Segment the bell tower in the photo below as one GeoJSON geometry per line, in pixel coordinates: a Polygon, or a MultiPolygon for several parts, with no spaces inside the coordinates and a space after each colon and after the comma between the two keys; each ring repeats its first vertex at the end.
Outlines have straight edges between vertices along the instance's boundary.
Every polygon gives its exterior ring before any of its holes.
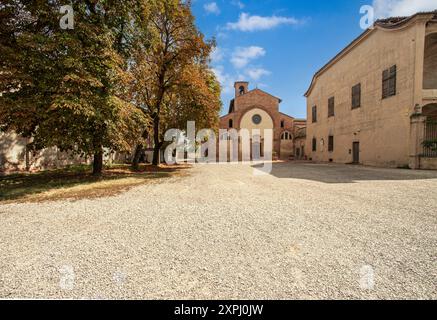
{"type": "Polygon", "coordinates": [[[235,82],[234,86],[235,90],[235,98],[236,98],[247,93],[249,90],[248,91],[249,82],[239,81],[240,82],[235,82]]]}

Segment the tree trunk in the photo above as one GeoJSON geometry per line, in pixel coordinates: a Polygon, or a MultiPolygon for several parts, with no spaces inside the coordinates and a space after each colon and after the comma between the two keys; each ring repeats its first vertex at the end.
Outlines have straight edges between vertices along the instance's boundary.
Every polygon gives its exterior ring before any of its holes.
{"type": "Polygon", "coordinates": [[[156,166],[160,164],[160,153],[161,145],[159,137],[159,129],[160,121],[159,116],[156,115],[154,119],[154,144],[153,161],[153,165],[156,166]]]}
{"type": "Polygon", "coordinates": [[[93,165],[93,175],[98,176],[99,176],[102,174],[103,168],[103,151],[101,150],[96,152],[95,152],[94,156],[93,165]]]}
{"type": "MultiPolygon", "coordinates": [[[[137,170],[139,169],[139,163],[142,153],[143,155],[144,149],[144,145],[140,144],[139,143],[136,147],[134,155],[132,162],[132,169],[136,171],[137,170]]],[[[142,138],[145,140],[149,138],[149,131],[147,130],[146,129],[143,133],[142,138]]]]}
{"type": "Polygon", "coordinates": [[[144,149],[142,145],[140,144],[138,145],[137,145],[134,156],[132,163],[132,166],[133,170],[137,171],[139,168],[139,161],[144,149]]]}

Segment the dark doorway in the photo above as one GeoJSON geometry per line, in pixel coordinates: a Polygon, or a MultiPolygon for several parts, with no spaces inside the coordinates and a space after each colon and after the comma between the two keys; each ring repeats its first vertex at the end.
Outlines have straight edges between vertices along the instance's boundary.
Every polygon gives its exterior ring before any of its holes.
{"type": "Polygon", "coordinates": [[[353,163],[355,164],[359,164],[360,162],[360,143],[358,142],[353,142],[353,163]]]}

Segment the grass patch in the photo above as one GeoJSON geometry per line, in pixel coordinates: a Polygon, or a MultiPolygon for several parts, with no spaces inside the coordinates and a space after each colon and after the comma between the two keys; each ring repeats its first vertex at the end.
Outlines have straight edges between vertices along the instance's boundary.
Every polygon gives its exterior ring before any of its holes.
{"type": "Polygon", "coordinates": [[[139,171],[134,171],[127,165],[108,166],[101,177],[92,176],[90,166],[78,166],[70,167],[60,170],[43,171],[35,173],[20,173],[8,175],[0,177],[0,203],[29,202],[35,202],[61,200],[66,199],[76,200],[86,198],[97,198],[115,195],[128,190],[136,186],[162,178],[185,174],[189,166],[167,166],[163,165],[156,167],[146,165],[140,167],[139,171]]]}

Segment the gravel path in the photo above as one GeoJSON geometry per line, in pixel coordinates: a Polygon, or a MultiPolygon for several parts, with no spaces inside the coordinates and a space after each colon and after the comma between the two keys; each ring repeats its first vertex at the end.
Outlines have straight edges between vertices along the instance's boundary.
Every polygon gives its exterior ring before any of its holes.
{"type": "Polygon", "coordinates": [[[276,164],[272,176],[254,176],[250,166],[203,166],[193,168],[189,177],[177,177],[138,187],[115,197],[71,202],[0,205],[0,298],[74,298],[217,299],[305,299],[394,298],[437,299],[437,172],[381,169],[334,165],[298,164],[276,164]]]}

